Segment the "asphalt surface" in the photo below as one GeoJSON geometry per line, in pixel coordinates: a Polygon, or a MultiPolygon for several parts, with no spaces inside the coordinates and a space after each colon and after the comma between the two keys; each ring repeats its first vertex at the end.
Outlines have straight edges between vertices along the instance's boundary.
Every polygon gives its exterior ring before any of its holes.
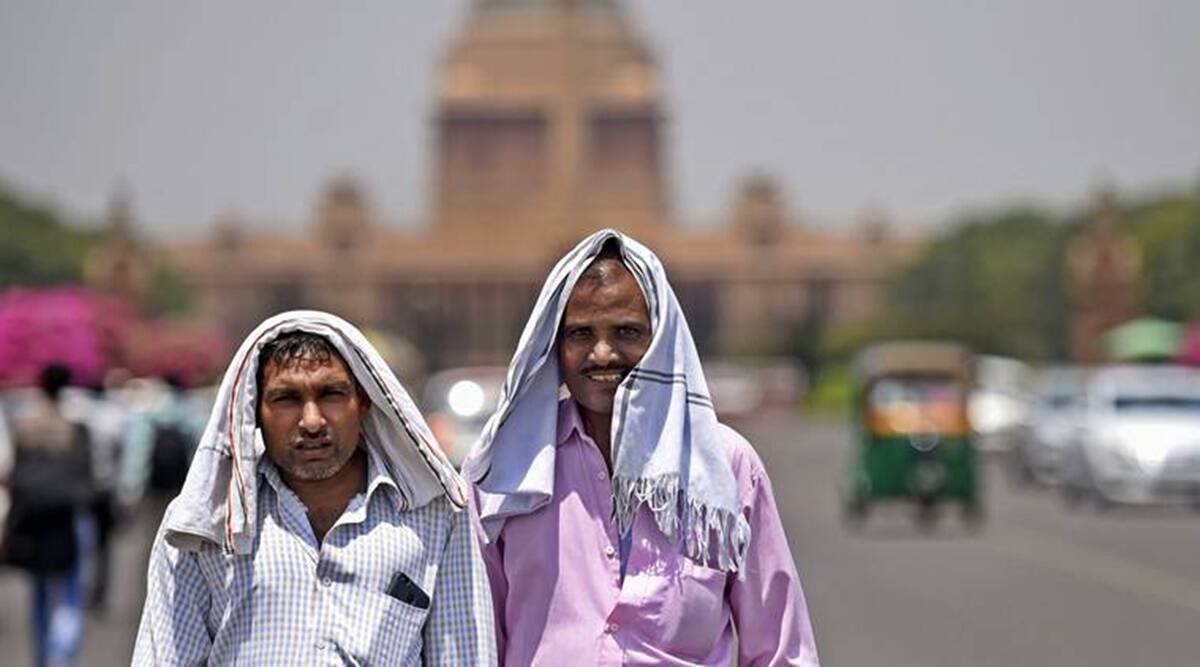
{"type": "MultiPolygon", "coordinates": [[[[1124,666],[1195,667],[1200,661],[1200,516],[1190,509],[1067,510],[1053,492],[1013,488],[993,461],[989,466],[986,524],[978,534],[965,530],[952,510],[930,534],[916,529],[909,507],[879,508],[860,531],[847,531],[840,519],[837,483],[849,436],[841,421],[776,415],[736,426],[752,440],[766,463],[808,600],[824,665],[838,667],[1124,666]]],[[[81,666],[128,665],[143,588],[145,518],[118,538],[112,600],[107,611],[90,617],[81,666]]],[[[0,571],[0,665],[32,665],[28,641],[29,585],[15,572],[0,571]]]]}
{"type": "Polygon", "coordinates": [[[915,528],[911,507],[881,507],[860,531],[847,531],[840,519],[837,485],[850,437],[840,421],[765,419],[742,428],[759,450],[773,479],[777,501],[805,588],[824,665],[836,666],[989,667],[1037,666],[1086,667],[1145,665],[1195,667],[1200,661],[1200,513],[1184,508],[1160,509],[1068,510],[1053,491],[1014,487],[1007,482],[1001,459],[988,462],[987,522],[977,535],[963,528],[955,511],[945,511],[942,523],[929,535],[915,528]]]}

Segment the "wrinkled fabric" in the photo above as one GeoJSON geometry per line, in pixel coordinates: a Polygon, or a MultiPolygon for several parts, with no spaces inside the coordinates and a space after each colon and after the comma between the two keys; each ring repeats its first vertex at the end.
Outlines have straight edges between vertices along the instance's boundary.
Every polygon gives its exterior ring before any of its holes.
{"type": "Polygon", "coordinates": [[[489,539],[497,535],[506,520],[533,512],[547,505],[555,494],[557,404],[562,385],[555,344],[559,324],[576,281],[610,239],[618,241],[622,259],[646,297],[653,337],[647,352],[616,390],[612,426],[614,512],[621,532],[627,531],[641,508],[648,508],[659,529],[668,537],[682,537],[680,546],[692,560],[730,572],[739,572],[751,534],[750,525],[738,509],[736,482],[718,435],[718,424],[692,336],[661,262],[648,248],[615,230],[606,229],[589,236],[561,259],[547,278],[518,344],[496,410],[462,468],[476,488],[482,525],[489,539]]]}
{"type": "Polygon", "coordinates": [[[303,310],[282,313],[264,321],[242,342],[222,381],[209,419],[196,451],[181,493],[168,508],[163,525],[167,541],[176,548],[193,551],[210,542],[236,554],[250,554],[257,529],[257,464],[266,449],[256,421],[257,392],[256,375],[259,352],[265,344],[288,332],[305,331],[322,335],[333,344],[372,403],[363,424],[363,437],[368,447],[375,448],[398,487],[408,510],[419,508],[444,494],[457,508],[467,505],[466,485],[445,457],[416,406],[383,359],[357,328],[340,318],[324,312],[303,310]]]}
{"type": "Polygon", "coordinates": [[[765,470],[750,445],[733,430],[718,424],[716,433],[736,481],[739,514],[749,519],[752,534],[740,576],[705,566],[683,556],[677,542],[663,534],[647,507],[640,508],[631,526],[626,573],[621,577],[619,532],[613,517],[612,485],[601,452],[584,431],[573,401],[561,403],[553,498],[537,512],[509,518],[483,551],[492,590],[501,665],[819,665],[806,602],[765,470]]]}
{"type": "Polygon", "coordinates": [[[135,665],[494,665],[495,642],[487,580],[468,512],[457,510],[443,497],[412,511],[406,510],[399,490],[376,452],[368,451],[365,491],[354,496],[332,528],[319,540],[313,533],[304,503],[291,491],[267,457],[259,462],[258,536],[253,554],[232,556],[211,543],[194,552],[177,550],[159,536],[150,555],[148,591],[131,662],[135,665]],[[431,598],[425,609],[387,595],[389,584],[401,572],[431,598]]]}

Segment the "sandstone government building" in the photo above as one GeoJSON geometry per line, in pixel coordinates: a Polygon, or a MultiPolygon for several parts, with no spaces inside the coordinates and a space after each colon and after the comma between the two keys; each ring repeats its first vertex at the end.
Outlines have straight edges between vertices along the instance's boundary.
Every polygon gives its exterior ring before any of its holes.
{"type": "Polygon", "coordinates": [[[168,245],[159,251],[194,294],[196,316],[236,341],[269,313],[303,306],[331,310],[367,327],[405,337],[419,347],[431,367],[503,361],[510,355],[545,274],[566,249],[587,233],[608,225],[628,232],[655,249],[664,260],[702,352],[708,355],[767,354],[784,350],[802,327],[837,325],[868,318],[880,310],[886,276],[917,249],[914,241],[896,237],[879,217],[814,230],[785,205],[786,197],[767,175],[757,174],[730,186],[728,208],[719,224],[700,227],[674,217],[664,142],[665,109],[654,52],[617,0],[476,0],[440,60],[430,151],[431,208],[411,232],[391,228],[372,211],[369,195],[350,179],[336,177],[318,197],[312,220],[292,237],[256,235],[254,222],[224,215],[204,242],[168,245]]]}

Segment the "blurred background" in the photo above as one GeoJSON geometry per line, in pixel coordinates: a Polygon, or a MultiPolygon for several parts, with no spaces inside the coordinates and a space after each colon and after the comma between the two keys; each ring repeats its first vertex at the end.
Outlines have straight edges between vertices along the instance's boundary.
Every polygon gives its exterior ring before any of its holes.
{"type": "Polygon", "coordinates": [[[75,554],[51,573],[16,563],[0,571],[0,646],[16,665],[34,661],[34,627],[80,649],[79,664],[127,664],[140,609],[146,552],[155,526],[234,346],[262,319],[285,308],[330,309],[363,327],[423,407],[442,445],[459,461],[493,407],[505,367],[545,274],[566,249],[597,227],[619,227],[655,249],[664,260],[701,352],[718,412],[751,439],[768,465],[827,665],[1060,665],[1195,664],[1193,640],[1200,616],[1200,230],[1200,6],[1193,2],[795,3],[581,0],[459,0],[435,3],[158,3],[124,0],[88,4],[0,1],[0,388],[1,514],[20,485],[21,452],[49,423],[66,425],[59,451],[86,450],[87,465],[55,469],[91,489],[69,522],[75,554]]]}

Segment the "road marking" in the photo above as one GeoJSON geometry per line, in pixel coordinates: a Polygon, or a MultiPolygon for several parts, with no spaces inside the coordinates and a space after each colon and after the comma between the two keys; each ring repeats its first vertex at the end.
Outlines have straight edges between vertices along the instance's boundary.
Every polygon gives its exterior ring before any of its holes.
{"type": "Polygon", "coordinates": [[[1147,597],[1200,614],[1200,582],[1195,581],[1121,558],[1102,553],[1096,549],[1083,547],[1063,541],[1046,534],[1025,529],[1011,528],[1003,530],[1007,539],[997,541],[988,540],[984,544],[987,548],[1068,574],[1102,584],[1119,591],[1147,597]]]}

